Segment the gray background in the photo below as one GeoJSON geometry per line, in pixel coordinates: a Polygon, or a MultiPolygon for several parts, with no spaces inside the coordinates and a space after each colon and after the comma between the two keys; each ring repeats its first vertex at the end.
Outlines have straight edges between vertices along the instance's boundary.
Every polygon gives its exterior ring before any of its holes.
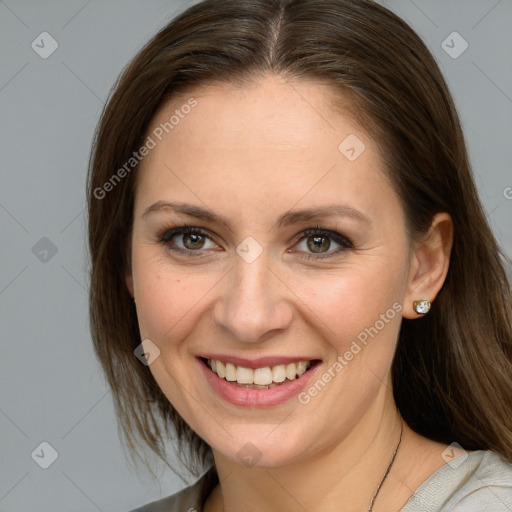
{"type": "MultiPolygon", "coordinates": [[[[0,3],[1,70],[0,81],[0,145],[1,162],[0,217],[3,241],[1,247],[0,293],[2,349],[0,395],[0,512],[17,512],[65,510],[69,512],[125,511],[178,490],[191,478],[162,470],[159,483],[128,468],[118,436],[111,396],[92,351],[87,314],[87,256],[85,234],[85,176],[91,140],[104,100],[120,71],[151,36],[181,10],[193,3],[173,0],[71,0],[8,0],[0,3]],[[34,40],[45,52],[51,48],[49,38],[41,43],[40,33],[47,32],[58,42],[58,49],[45,60],[30,46],[34,40]],[[40,443],[46,441],[59,453],[54,463],[45,470],[37,464],[50,462],[51,450],[40,443]]],[[[512,0],[389,0],[381,2],[403,17],[424,39],[437,59],[453,93],[462,120],[479,191],[495,233],[506,252],[512,256],[512,176],[510,164],[512,160],[512,0]],[[470,46],[456,59],[452,57],[463,48],[463,40],[447,36],[456,30],[470,46]]]]}

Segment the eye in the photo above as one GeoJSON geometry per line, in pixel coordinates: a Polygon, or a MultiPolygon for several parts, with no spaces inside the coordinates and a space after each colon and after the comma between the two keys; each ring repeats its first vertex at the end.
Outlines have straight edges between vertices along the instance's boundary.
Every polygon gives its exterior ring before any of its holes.
{"type": "MultiPolygon", "coordinates": [[[[337,232],[324,229],[317,226],[317,229],[309,229],[300,233],[297,238],[300,242],[295,245],[295,250],[292,251],[306,254],[298,257],[304,259],[319,259],[333,257],[341,253],[350,249],[354,249],[354,246],[349,239],[337,232]]],[[[186,256],[198,257],[204,255],[204,251],[209,250],[219,250],[218,246],[213,240],[212,236],[206,231],[197,227],[182,226],[166,230],[158,239],[159,243],[163,244],[172,252],[186,256]]]]}
{"type": "Polygon", "coordinates": [[[171,251],[185,253],[188,255],[198,255],[202,250],[213,249],[217,249],[218,247],[204,230],[194,227],[183,226],[178,228],[166,230],[159,240],[159,241],[167,246],[171,251]]]}
{"type": "Polygon", "coordinates": [[[300,242],[295,247],[302,252],[309,253],[307,256],[302,257],[306,259],[318,259],[330,257],[355,247],[349,239],[337,232],[323,229],[318,227],[314,229],[307,230],[301,234],[300,242]],[[331,250],[333,244],[338,247],[331,250]]]}

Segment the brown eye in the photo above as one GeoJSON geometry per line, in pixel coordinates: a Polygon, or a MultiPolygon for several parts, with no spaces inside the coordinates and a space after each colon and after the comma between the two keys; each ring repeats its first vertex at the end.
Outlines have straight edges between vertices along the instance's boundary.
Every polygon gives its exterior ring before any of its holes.
{"type": "Polygon", "coordinates": [[[296,246],[296,250],[307,254],[301,257],[305,259],[317,259],[333,257],[354,248],[353,243],[347,238],[339,233],[323,229],[318,228],[316,229],[309,229],[301,234],[300,241],[296,246]],[[334,245],[334,249],[330,248],[334,245]]]}
{"type": "Polygon", "coordinates": [[[190,254],[195,253],[199,256],[204,250],[213,249],[218,249],[218,247],[207,233],[198,228],[184,226],[174,229],[167,230],[160,238],[159,241],[171,250],[175,252],[181,252],[190,254]]]}
{"type": "Polygon", "coordinates": [[[307,238],[307,246],[312,252],[321,253],[326,251],[330,248],[331,242],[329,238],[324,236],[311,236],[307,238]]]}
{"type": "Polygon", "coordinates": [[[202,249],[205,243],[205,237],[201,235],[194,233],[187,233],[182,235],[182,242],[186,249],[193,250],[202,249]]]}

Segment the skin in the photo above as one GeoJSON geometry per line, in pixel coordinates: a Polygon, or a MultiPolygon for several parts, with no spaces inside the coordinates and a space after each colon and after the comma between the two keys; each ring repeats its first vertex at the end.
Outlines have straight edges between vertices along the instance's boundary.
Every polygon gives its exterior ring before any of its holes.
{"type": "MultiPolygon", "coordinates": [[[[446,277],[452,240],[452,223],[448,214],[437,214],[427,235],[420,243],[408,240],[402,203],[386,177],[376,145],[356,122],[331,106],[332,92],[327,86],[308,82],[289,83],[279,76],[270,75],[243,86],[212,84],[198,88],[163,105],[153,119],[148,134],[193,95],[199,104],[143,159],[137,180],[132,243],[132,268],[125,281],[136,302],[142,339],[151,339],[161,353],[149,367],[159,386],[188,424],[212,447],[221,482],[207,499],[205,511],[340,511],[366,511],[399,440],[401,420],[393,401],[390,370],[402,317],[417,318],[411,302],[419,298],[434,300],[446,277]],[[321,376],[365,329],[374,324],[396,302],[404,307],[307,405],[294,398],[281,405],[263,409],[236,406],[224,401],[213,391],[198,368],[196,356],[207,351],[253,358],[274,355],[322,359],[321,376]],[[289,211],[333,203],[348,206],[364,214],[366,222],[347,216],[326,217],[275,228],[276,218],[289,211]],[[163,232],[182,224],[205,229],[213,240],[205,239],[199,256],[188,257],[172,251],[172,242],[160,243],[163,232]],[[338,252],[339,245],[332,239],[323,250],[330,258],[306,259],[315,254],[300,233],[318,227],[343,234],[355,247],[338,252]],[[158,201],[180,201],[207,208],[226,219],[230,227],[218,222],[200,220],[165,208],[143,215],[144,210],[158,201]],[[355,161],[349,161],[337,148],[349,134],[355,134],[367,147],[355,161]],[[254,262],[248,264],[235,250],[248,235],[254,238],[264,251],[254,262]],[[255,466],[246,467],[236,454],[249,442],[256,446],[261,457],[255,466]]],[[[399,510],[424,480],[445,463],[441,456],[444,446],[417,435],[404,424],[402,443],[392,469],[375,502],[374,512],[399,510]]],[[[172,239],[175,247],[195,247],[180,234],[172,239]]]]}

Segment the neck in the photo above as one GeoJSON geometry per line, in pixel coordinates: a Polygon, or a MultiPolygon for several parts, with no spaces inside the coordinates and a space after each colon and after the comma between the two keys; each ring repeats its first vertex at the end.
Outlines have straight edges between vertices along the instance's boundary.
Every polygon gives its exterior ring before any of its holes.
{"type": "MultiPolygon", "coordinates": [[[[277,467],[245,467],[213,451],[220,482],[215,494],[206,510],[221,510],[225,512],[246,511],[271,511],[305,510],[309,512],[350,511],[366,511],[384,476],[399,440],[402,422],[389,389],[384,385],[371,407],[343,439],[310,457],[298,460],[294,463],[277,467]]],[[[373,507],[374,512],[378,512],[381,495],[385,494],[386,480],[373,507]]],[[[400,451],[396,455],[393,467],[399,463],[400,451]]],[[[406,441],[403,436],[401,446],[406,441]]]]}

